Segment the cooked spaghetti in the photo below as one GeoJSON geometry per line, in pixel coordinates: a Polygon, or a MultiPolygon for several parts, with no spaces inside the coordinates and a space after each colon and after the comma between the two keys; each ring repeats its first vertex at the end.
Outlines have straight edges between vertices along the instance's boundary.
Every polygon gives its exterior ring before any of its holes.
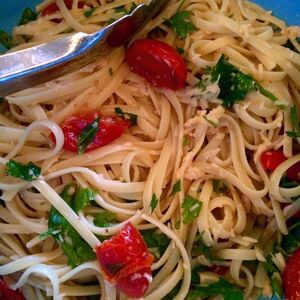
{"type": "MultiPolygon", "coordinates": [[[[157,39],[180,51],[188,70],[185,87],[177,90],[153,86],[141,76],[131,72],[125,60],[126,47],[118,47],[107,56],[78,71],[48,83],[5,97],[1,105],[0,124],[1,201],[0,210],[0,274],[12,289],[20,289],[26,299],[95,299],[126,299],[131,298],[104,274],[95,255],[96,248],[117,234],[130,222],[142,235],[153,260],[144,299],[193,299],[235,295],[236,299],[254,299],[276,295],[280,297],[281,277],[289,251],[282,243],[289,234],[290,222],[299,211],[300,191],[298,171],[294,177],[291,170],[300,162],[299,146],[300,136],[297,114],[300,103],[300,47],[297,39],[300,35],[299,27],[287,27],[285,23],[255,4],[239,0],[187,0],[169,2],[168,6],[139,32],[135,39],[157,39]],[[84,144],[80,154],[65,148],[66,138],[64,127],[73,118],[80,118],[83,112],[99,112],[93,123],[89,123],[84,129],[102,128],[102,118],[113,118],[127,122],[123,134],[103,145],[90,149],[84,144]],[[278,164],[274,153],[280,157],[278,164]]],[[[128,13],[140,3],[129,0],[89,0],[79,1],[47,0],[37,6],[38,16],[14,28],[11,52],[49,41],[76,31],[92,33],[128,13]]]]}

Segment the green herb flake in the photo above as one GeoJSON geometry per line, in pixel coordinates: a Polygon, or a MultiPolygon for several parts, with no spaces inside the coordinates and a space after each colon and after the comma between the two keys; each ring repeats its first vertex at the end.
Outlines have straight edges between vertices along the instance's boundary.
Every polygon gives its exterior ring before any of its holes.
{"type": "Polygon", "coordinates": [[[115,18],[111,18],[106,22],[109,24],[111,24],[115,22],[117,20],[115,18]]]}
{"type": "Polygon", "coordinates": [[[188,136],[184,136],[183,142],[182,145],[183,147],[187,147],[188,146],[190,141],[190,137],[188,136]]]}
{"type": "Polygon", "coordinates": [[[279,273],[273,273],[271,277],[271,285],[273,290],[273,294],[279,299],[283,299],[283,291],[281,278],[279,273]]]}
{"type": "Polygon", "coordinates": [[[209,259],[211,260],[213,259],[213,255],[212,254],[209,246],[207,246],[203,240],[203,231],[202,233],[197,235],[194,241],[192,249],[192,253],[194,256],[198,256],[203,255],[209,259]]]}
{"type": "Polygon", "coordinates": [[[228,190],[226,185],[222,182],[218,180],[213,180],[213,189],[215,193],[219,194],[223,194],[227,192],[227,190],[228,190]]]}
{"type": "Polygon", "coordinates": [[[155,193],[153,193],[150,204],[151,213],[153,213],[153,212],[157,206],[158,204],[158,199],[155,193]]]}
{"type": "Polygon", "coordinates": [[[222,295],[224,300],[243,300],[244,298],[243,291],[239,288],[233,284],[221,277],[220,277],[218,282],[213,283],[206,285],[193,285],[192,290],[191,288],[187,296],[187,300],[194,300],[200,298],[198,297],[204,298],[208,297],[222,295]]]}
{"type": "Polygon", "coordinates": [[[106,212],[97,213],[94,218],[93,221],[94,225],[98,227],[108,227],[118,222],[116,218],[116,214],[112,212],[108,211],[104,211],[106,212]]]}
{"type": "Polygon", "coordinates": [[[173,194],[177,193],[181,191],[181,182],[179,179],[173,186],[172,190],[171,195],[175,195],[173,194]]]}
{"type": "Polygon", "coordinates": [[[219,98],[223,100],[223,106],[229,108],[235,103],[244,100],[247,94],[251,91],[257,90],[272,101],[277,101],[278,99],[272,93],[268,91],[260,85],[250,76],[239,71],[236,67],[232,65],[224,55],[222,55],[215,67],[212,68],[211,73],[211,78],[212,82],[218,82],[220,90],[219,98]]]}
{"type": "Polygon", "coordinates": [[[143,239],[151,253],[155,255],[157,257],[155,258],[160,258],[164,253],[168,246],[170,242],[169,238],[159,230],[155,229],[152,229],[148,230],[142,230],[141,233],[143,237],[143,239]]]}
{"type": "Polygon", "coordinates": [[[80,134],[79,135],[77,146],[78,146],[78,154],[83,154],[88,146],[92,143],[95,137],[99,130],[99,122],[100,118],[98,116],[95,120],[83,128],[80,134]]]}
{"type": "Polygon", "coordinates": [[[183,200],[182,207],[182,219],[184,224],[188,224],[195,220],[199,215],[202,207],[202,202],[198,200],[191,196],[187,195],[183,200]]]}
{"type": "Polygon", "coordinates": [[[300,137],[300,131],[298,115],[296,106],[295,105],[290,108],[290,120],[293,127],[293,131],[286,131],[287,136],[295,138],[300,137]]]}
{"type": "Polygon", "coordinates": [[[0,30],[0,44],[1,44],[8,50],[14,47],[15,45],[13,41],[12,36],[10,35],[6,32],[2,30],[0,30]]]}
{"type": "Polygon", "coordinates": [[[85,188],[79,187],[77,190],[75,197],[74,202],[73,208],[75,212],[81,211],[82,210],[86,207],[91,205],[92,201],[95,201],[95,197],[96,195],[95,191],[89,188],[85,188]]]}
{"type": "Polygon", "coordinates": [[[84,14],[85,17],[88,18],[92,16],[96,8],[93,7],[91,8],[90,9],[85,11],[84,14]]]}
{"type": "Polygon", "coordinates": [[[6,174],[17,178],[20,178],[26,181],[31,181],[35,180],[40,176],[41,172],[41,168],[35,165],[34,163],[30,162],[27,164],[23,164],[18,162],[14,160],[9,160],[6,164],[6,174]]]}
{"type": "Polygon", "coordinates": [[[179,54],[181,55],[185,53],[185,50],[183,48],[177,47],[176,49],[179,54]]]}
{"type": "Polygon", "coordinates": [[[284,176],[281,180],[279,186],[283,188],[293,188],[299,185],[299,184],[297,181],[293,181],[289,180],[287,176],[284,176]]]}
{"type": "Polygon", "coordinates": [[[38,14],[35,11],[31,10],[28,6],[23,12],[20,20],[19,25],[24,25],[28,23],[37,19],[38,14]]]}
{"type": "Polygon", "coordinates": [[[197,28],[195,26],[192,22],[190,18],[190,12],[188,11],[183,11],[185,10],[177,12],[171,19],[166,20],[165,24],[172,28],[176,34],[179,38],[186,38],[189,33],[196,31],[197,28]]]}
{"type": "Polygon", "coordinates": [[[134,4],[133,2],[129,10],[126,9],[124,5],[114,8],[115,12],[118,13],[131,14],[137,6],[137,5],[134,1],[134,4]]]}
{"type": "Polygon", "coordinates": [[[130,121],[132,125],[137,125],[137,115],[131,113],[123,112],[121,108],[119,107],[115,107],[115,113],[120,117],[126,119],[130,121]]]}
{"type": "Polygon", "coordinates": [[[203,116],[204,119],[210,124],[214,127],[215,127],[215,128],[219,125],[206,117],[208,116],[203,116]]]}

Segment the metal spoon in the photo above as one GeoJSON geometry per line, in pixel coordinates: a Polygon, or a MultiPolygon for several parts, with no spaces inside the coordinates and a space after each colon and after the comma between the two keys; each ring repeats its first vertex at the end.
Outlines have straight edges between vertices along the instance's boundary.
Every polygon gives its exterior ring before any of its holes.
{"type": "Polygon", "coordinates": [[[107,54],[111,49],[124,43],[148,21],[156,15],[169,0],[152,0],[147,4],[141,4],[130,14],[125,16],[97,32],[92,34],[77,33],[40,45],[0,56],[0,98],[27,88],[33,87],[59,77],[73,71],[80,69],[100,57],[107,54]]]}

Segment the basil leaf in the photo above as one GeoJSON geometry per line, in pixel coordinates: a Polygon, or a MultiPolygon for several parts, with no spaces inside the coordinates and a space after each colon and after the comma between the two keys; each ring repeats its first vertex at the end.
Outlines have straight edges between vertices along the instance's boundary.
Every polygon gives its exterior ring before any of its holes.
{"type": "Polygon", "coordinates": [[[182,207],[183,211],[182,212],[183,223],[186,224],[188,224],[195,220],[199,215],[202,207],[202,202],[196,199],[191,196],[187,195],[183,200],[182,207]]]}
{"type": "Polygon", "coordinates": [[[96,8],[93,7],[91,8],[90,9],[85,11],[84,14],[85,17],[87,18],[92,16],[96,8]]]}
{"type": "Polygon", "coordinates": [[[181,182],[179,179],[174,185],[172,189],[171,195],[175,194],[176,193],[181,191],[181,182]]]}
{"type": "Polygon", "coordinates": [[[83,154],[88,146],[92,143],[92,142],[99,130],[99,122],[100,118],[98,116],[93,122],[84,127],[79,135],[78,140],[77,147],[78,145],[78,152],[79,154],[83,154]]]}
{"type": "Polygon", "coordinates": [[[223,300],[243,300],[244,298],[243,291],[239,288],[233,284],[224,279],[225,278],[220,277],[218,282],[213,283],[206,285],[194,285],[193,288],[195,289],[190,289],[190,290],[187,296],[187,300],[193,300],[202,297],[218,296],[219,295],[223,296],[223,300]]]}
{"type": "Polygon", "coordinates": [[[6,32],[2,30],[0,30],[0,44],[1,44],[8,50],[14,47],[15,45],[13,41],[12,36],[10,35],[6,32]]]}
{"type": "Polygon", "coordinates": [[[20,20],[19,25],[24,25],[28,23],[37,19],[38,14],[34,11],[32,10],[28,7],[26,8],[25,8],[23,12],[20,20]]]}
{"type": "Polygon", "coordinates": [[[77,212],[83,209],[88,206],[90,206],[92,201],[95,201],[95,197],[96,195],[95,191],[92,190],[88,188],[85,188],[79,187],[75,195],[73,207],[74,211],[77,212]]]}
{"type": "Polygon", "coordinates": [[[9,160],[6,164],[6,174],[17,178],[20,178],[26,181],[31,181],[35,180],[40,176],[41,172],[41,168],[35,165],[34,163],[30,162],[27,164],[23,164],[18,162],[14,160],[9,160]]]}
{"type": "Polygon", "coordinates": [[[108,227],[112,225],[113,224],[118,222],[116,218],[116,214],[112,212],[108,211],[106,212],[97,213],[94,218],[93,221],[94,225],[100,227],[108,227]]]}
{"type": "Polygon", "coordinates": [[[152,214],[153,212],[157,206],[158,202],[158,199],[155,193],[153,193],[151,200],[150,206],[151,212],[152,214]]]}
{"type": "Polygon", "coordinates": [[[189,33],[196,31],[197,28],[195,26],[191,21],[190,16],[190,12],[188,11],[180,11],[175,14],[172,18],[168,19],[165,23],[174,30],[174,31],[179,38],[186,38],[189,33]]]}
{"type": "Polygon", "coordinates": [[[121,108],[119,107],[115,107],[115,113],[120,117],[126,119],[130,121],[132,125],[137,125],[137,115],[131,113],[123,112],[121,108]]]}
{"type": "Polygon", "coordinates": [[[163,255],[167,248],[170,242],[169,238],[164,234],[158,230],[156,229],[151,229],[149,230],[145,230],[141,231],[141,233],[149,251],[158,259],[163,255]]]}

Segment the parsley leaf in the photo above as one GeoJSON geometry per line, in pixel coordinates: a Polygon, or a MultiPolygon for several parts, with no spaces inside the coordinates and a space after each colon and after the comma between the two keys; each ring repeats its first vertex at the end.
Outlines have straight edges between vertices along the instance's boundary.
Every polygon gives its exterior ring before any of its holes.
{"type": "Polygon", "coordinates": [[[187,300],[192,300],[196,299],[200,297],[206,297],[213,296],[222,295],[224,300],[242,300],[244,299],[243,292],[242,290],[233,284],[224,279],[225,278],[220,277],[218,282],[213,283],[206,285],[194,285],[194,290],[190,290],[187,296],[187,300]]]}
{"type": "Polygon", "coordinates": [[[121,108],[119,107],[115,107],[115,113],[119,116],[125,119],[130,120],[131,124],[133,125],[137,125],[137,115],[131,113],[123,112],[121,108]]]}
{"type": "Polygon", "coordinates": [[[78,140],[77,147],[78,145],[78,152],[79,154],[83,154],[86,149],[93,140],[98,132],[99,130],[99,122],[100,118],[98,116],[93,122],[84,127],[79,135],[78,140]]]}
{"type": "Polygon", "coordinates": [[[41,168],[35,165],[34,163],[30,162],[27,164],[23,164],[11,159],[6,164],[6,174],[17,178],[20,178],[26,181],[32,181],[36,179],[40,176],[41,172],[41,168]]]}
{"type": "Polygon", "coordinates": [[[15,45],[13,41],[12,36],[10,35],[6,32],[2,30],[0,30],[0,44],[1,44],[8,50],[15,46],[15,45]]]}
{"type": "Polygon", "coordinates": [[[108,211],[104,211],[106,212],[97,213],[94,218],[93,221],[94,225],[100,227],[108,227],[115,223],[117,223],[116,216],[116,214],[112,212],[108,211]]]}
{"type": "Polygon", "coordinates": [[[148,230],[145,230],[141,231],[141,233],[146,244],[149,249],[149,250],[155,257],[159,259],[163,254],[167,248],[170,242],[169,238],[164,234],[158,230],[156,229],[152,229],[148,230]]]}
{"type": "Polygon", "coordinates": [[[268,97],[270,100],[274,101],[279,100],[275,96],[260,85],[250,76],[239,71],[236,67],[232,65],[224,55],[222,55],[215,67],[212,68],[211,73],[211,78],[213,82],[217,81],[220,88],[220,92],[219,96],[223,101],[223,107],[231,107],[235,103],[244,100],[247,94],[251,91],[257,90],[261,92],[264,96],[268,97]]]}
{"type": "Polygon", "coordinates": [[[181,182],[179,179],[174,185],[172,189],[171,195],[175,195],[174,194],[181,191],[181,182]]]}
{"type": "Polygon", "coordinates": [[[37,13],[29,8],[28,6],[23,12],[20,20],[19,25],[24,25],[28,23],[37,19],[37,13]]]}
{"type": "Polygon", "coordinates": [[[90,205],[92,201],[95,201],[95,191],[91,190],[92,189],[86,188],[78,187],[77,191],[75,195],[73,207],[74,211],[77,212],[81,210],[90,205]]]}
{"type": "Polygon", "coordinates": [[[91,8],[90,9],[85,11],[84,14],[85,17],[87,18],[92,16],[95,10],[95,8],[93,7],[91,8]]]}
{"type": "Polygon", "coordinates": [[[153,193],[151,200],[150,206],[151,212],[152,213],[155,209],[156,208],[158,203],[158,199],[155,193],[153,193]]]}
{"type": "Polygon", "coordinates": [[[188,11],[180,11],[175,14],[172,18],[168,19],[165,23],[174,30],[174,31],[179,38],[186,38],[189,33],[193,32],[197,29],[190,19],[190,12],[188,11]]]}
{"type": "Polygon", "coordinates": [[[290,108],[290,120],[292,124],[293,128],[293,131],[286,131],[286,134],[290,137],[300,137],[300,130],[298,116],[297,109],[295,105],[290,108]]]}
{"type": "Polygon", "coordinates": [[[213,256],[210,250],[210,247],[205,244],[203,240],[203,231],[202,233],[197,235],[194,241],[192,249],[192,253],[194,256],[198,256],[203,255],[211,260],[213,259],[213,256]]]}
{"type": "Polygon", "coordinates": [[[202,202],[198,200],[191,196],[187,195],[183,200],[182,207],[183,211],[182,212],[183,223],[186,224],[188,224],[195,220],[199,215],[202,207],[202,202]]]}
{"type": "MultiPolygon", "coordinates": [[[[68,264],[73,268],[87,261],[95,259],[95,254],[92,249],[81,237],[77,232],[61,214],[52,206],[50,212],[48,222],[48,231],[40,235],[40,238],[43,239],[48,236],[52,236],[59,245],[68,259],[68,264]]],[[[64,189],[61,194],[61,196],[68,205],[72,207],[74,206],[74,202],[76,198],[76,189],[74,184],[68,184],[64,189]]]]}

